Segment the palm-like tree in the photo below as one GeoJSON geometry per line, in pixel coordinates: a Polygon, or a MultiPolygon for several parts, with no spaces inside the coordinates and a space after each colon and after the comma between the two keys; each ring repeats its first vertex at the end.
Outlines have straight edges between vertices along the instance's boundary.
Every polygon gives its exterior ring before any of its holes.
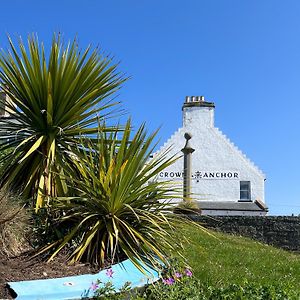
{"type": "Polygon", "coordinates": [[[182,240],[177,235],[181,226],[188,221],[172,213],[172,206],[167,199],[182,198],[181,191],[172,182],[156,180],[159,173],[174,162],[174,158],[167,158],[166,153],[151,159],[149,157],[153,150],[152,142],[155,134],[147,137],[144,126],[140,127],[132,138],[130,122],[128,122],[121,137],[116,133],[106,134],[100,128],[97,142],[85,144],[86,152],[75,160],[74,175],[68,174],[67,179],[73,190],[74,196],[62,197],[57,197],[53,204],[54,212],[64,212],[63,216],[59,215],[57,222],[61,228],[70,228],[63,238],[46,247],[44,251],[54,247],[53,257],[66,246],[76,245],[71,255],[72,261],[86,260],[92,263],[102,265],[108,259],[115,261],[120,254],[124,255],[129,258],[140,268],[142,261],[156,267],[168,264],[169,255],[180,250],[182,240]],[[74,240],[77,243],[69,243],[74,240]]]}
{"type": "MultiPolygon", "coordinates": [[[[115,104],[107,101],[108,97],[117,91],[125,79],[116,70],[117,65],[112,63],[111,58],[101,56],[97,50],[92,51],[89,46],[84,52],[79,51],[76,40],[64,47],[59,36],[54,36],[48,59],[43,46],[35,36],[28,36],[28,47],[20,40],[17,48],[9,37],[10,51],[0,53],[0,80],[1,88],[10,98],[5,107],[10,116],[1,119],[0,134],[0,151],[11,149],[3,158],[4,165],[1,181],[2,186],[6,185],[21,190],[25,197],[34,197],[36,209],[44,206],[48,196],[65,195],[67,187],[62,177],[67,170],[63,167],[77,155],[77,144],[82,137],[90,137],[97,132],[99,119],[103,118],[108,112],[108,108],[115,104]]],[[[104,130],[111,130],[107,126],[104,130]]]]}

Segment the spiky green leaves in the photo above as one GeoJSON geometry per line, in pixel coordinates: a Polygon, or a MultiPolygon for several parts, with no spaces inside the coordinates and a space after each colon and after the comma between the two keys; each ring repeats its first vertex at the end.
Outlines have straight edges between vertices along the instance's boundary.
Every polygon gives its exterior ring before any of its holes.
{"type": "Polygon", "coordinates": [[[120,254],[127,256],[139,267],[141,261],[155,265],[159,263],[167,263],[168,250],[176,251],[181,242],[176,235],[176,229],[184,222],[171,212],[171,205],[166,200],[182,196],[171,182],[156,182],[156,177],[163,169],[171,164],[174,160],[161,156],[149,160],[149,156],[153,149],[151,145],[154,135],[147,137],[143,125],[132,138],[129,121],[121,138],[115,134],[106,134],[99,130],[97,143],[90,143],[85,145],[86,153],[75,160],[76,168],[72,177],[68,177],[70,185],[74,187],[74,197],[58,197],[54,203],[54,209],[64,212],[64,216],[57,220],[62,227],[64,223],[73,225],[68,234],[61,240],[52,257],[54,256],[72,240],[78,242],[71,256],[73,261],[84,260],[102,265],[107,258],[115,261],[120,254]]]}
{"type": "Polygon", "coordinates": [[[92,51],[88,47],[84,52],[80,52],[75,41],[64,47],[59,37],[54,36],[48,59],[43,46],[34,36],[29,36],[28,41],[28,47],[20,40],[17,48],[9,38],[10,50],[6,52],[2,51],[0,58],[0,80],[1,88],[9,96],[10,101],[6,103],[6,110],[11,117],[1,119],[0,134],[0,151],[9,148],[15,150],[3,159],[5,163],[1,186],[7,184],[22,190],[23,195],[37,197],[36,208],[42,207],[49,196],[61,195],[66,187],[63,181],[59,183],[61,176],[57,175],[53,177],[51,171],[55,171],[59,175],[63,170],[64,163],[72,161],[72,153],[76,151],[79,140],[83,136],[90,136],[96,133],[98,129],[97,122],[109,112],[106,110],[114,105],[105,99],[118,90],[124,80],[116,70],[117,66],[113,64],[110,58],[101,56],[96,50],[92,51]]]}

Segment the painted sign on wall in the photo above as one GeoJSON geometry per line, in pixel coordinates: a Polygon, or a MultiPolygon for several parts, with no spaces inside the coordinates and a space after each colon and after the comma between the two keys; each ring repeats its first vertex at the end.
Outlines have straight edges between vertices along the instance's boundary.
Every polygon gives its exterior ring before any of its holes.
{"type": "MultiPolygon", "coordinates": [[[[239,179],[239,174],[238,172],[226,171],[211,171],[213,172],[207,171],[197,171],[192,173],[192,179],[196,180],[198,182],[203,179],[239,179]]],[[[159,178],[172,179],[182,179],[183,177],[183,172],[173,171],[164,171],[159,173],[159,178]]]]}

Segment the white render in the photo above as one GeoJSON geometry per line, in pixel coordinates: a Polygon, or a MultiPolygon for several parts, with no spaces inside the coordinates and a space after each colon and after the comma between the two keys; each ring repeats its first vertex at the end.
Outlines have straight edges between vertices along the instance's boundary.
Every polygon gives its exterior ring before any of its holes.
{"type": "Polygon", "coordinates": [[[187,97],[183,110],[183,127],[179,128],[159,150],[154,155],[161,153],[171,148],[168,156],[172,155],[181,156],[174,164],[160,173],[159,180],[172,180],[183,183],[183,154],[181,150],[184,146],[186,141],[184,137],[184,133],[189,133],[192,137],[189,142],[190,146],[196,150],[192,154],[192,197],[197,200],[226,201],[231,201],[238,202],[240,199],[240,181],[251,181],[251,201],[258,200],[264,204],[264,186],[265,176],[262,171],[249,160],[219,129],[214,126],[214,103],[204,102],[203,97],[187,97]]]}

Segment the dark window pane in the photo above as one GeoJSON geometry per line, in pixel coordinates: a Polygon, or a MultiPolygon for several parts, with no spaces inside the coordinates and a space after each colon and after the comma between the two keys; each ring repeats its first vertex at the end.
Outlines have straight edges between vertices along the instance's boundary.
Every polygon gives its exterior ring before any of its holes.
{"type": "Polygon", "coordinates": [[[240,199],[243,200],[249,200],[249,195],[248,191],[241,191],[240,194],[240,199]]]}
{"type": "Polygon", "coordinates": [[[241,190],[248,190],[249,188],[249,183],[247,182],[241,182],[240,187],[241,190]]]}

